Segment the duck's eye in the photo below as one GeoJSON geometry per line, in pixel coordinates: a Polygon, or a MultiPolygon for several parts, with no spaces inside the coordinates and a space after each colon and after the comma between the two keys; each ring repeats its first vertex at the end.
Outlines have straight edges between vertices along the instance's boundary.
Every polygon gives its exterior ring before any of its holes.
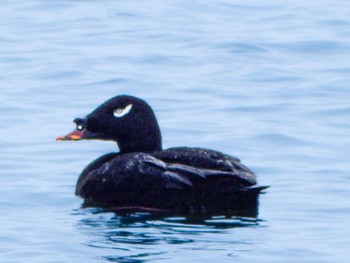
{"type": "Polygon", "coordinates": [[[124,108],[119,108],[115,109],[113,113],[115,117],[118,117],[119,118],[125,115],[130,112],[131,108],[132,108],[132,104],[130,104],[124,108]]]}
{"type": "Polygon", "coordinates": [[[120,108],[117,109],[113,112],[117,115],[122,113],[124,111],[120,108]]]}
{"type": "Polygon", "coordinates": [[[77,125],[76,123],[76,129],[80,131],[81,131],[85,128],[84,127],[83,125],[78,123],[77,125]]]}

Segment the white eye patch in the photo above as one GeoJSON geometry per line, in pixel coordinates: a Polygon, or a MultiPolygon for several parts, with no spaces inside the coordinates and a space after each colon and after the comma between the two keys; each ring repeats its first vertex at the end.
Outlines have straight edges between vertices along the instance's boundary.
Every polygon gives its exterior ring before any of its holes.
{"type": "Polygon", "coordinates": [[[129,113],[132,108],[132,104],[130,104],[124,108],[118,108],[114,110],[113,114],[114,116],[119,118],[124,116],[125,115],[129,113]]]}

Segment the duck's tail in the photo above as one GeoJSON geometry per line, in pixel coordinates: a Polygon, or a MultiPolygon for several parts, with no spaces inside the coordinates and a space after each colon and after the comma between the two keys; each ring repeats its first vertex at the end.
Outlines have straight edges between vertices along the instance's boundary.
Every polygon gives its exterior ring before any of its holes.
{"type": "Polygon", "coordinates": [[[257,185],[253,186],[247,187],[240,189],[240,191],[245,192],[256,193],[256,194],[260,193],[264,190],[270,187],[271,186],[255,186],[257,185]]]}

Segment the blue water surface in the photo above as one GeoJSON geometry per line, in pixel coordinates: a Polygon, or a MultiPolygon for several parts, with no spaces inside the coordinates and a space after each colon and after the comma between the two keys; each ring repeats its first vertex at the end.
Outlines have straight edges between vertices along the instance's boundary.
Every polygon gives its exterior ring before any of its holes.
{"type": "Polygon", "coordinates": [[[350,202],[349,178],[350,162],[350,1],[233,1],[225,0],[129,1],[33,0],[27,1],[3,0],[0,9],[0,146],[0,220],[0,262],[270,262],[349,262],[349,232],[350,202]],[[74,188],[79,173],[90,161],[107,152],[118,150],[115,144],[97,141],[55,142],[55,138],[73,129],[72,119],[87,114],[105,100],[118,94],[129,94],[143,98],[152,105],[160,122],[165,147],[186,145],[212,148],[237,156],[258,175],[260,184],[272,186],[260,197],[259,217],[251,218],[217,216],[210,218],[171,216],[165,217],[144,213],[120,215],[91,208],[81,208],[82,200],[74,196],[74,188]]]}

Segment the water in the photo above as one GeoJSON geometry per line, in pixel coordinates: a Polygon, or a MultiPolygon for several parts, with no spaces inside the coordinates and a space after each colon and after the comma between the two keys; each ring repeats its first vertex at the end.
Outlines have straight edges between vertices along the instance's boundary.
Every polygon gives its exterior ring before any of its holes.
{"type": "Polygon", "coordinates": [[[0,105],[0,126],[1,164],[0,206],[1,210],[0,262],[154,262],[348,262],[349,252],[348,220],[350,213],[349,197],[350,113],[350,96],[348,84],[350,79],[350,21],[349,17],[350,5],[347,1],[282,1],[180,1],[15,1],[3,0],[0,9],[0,78],[1,82],[0,105]],[[129,94],[144,98],[154,107],[161,126],[165,147],[185,145],[207,147],[236,155],[259,175],[260,184],[272,186],[260,199],[259,218],[226,218],[219,215],[213,218],[179,217],[144,214],[118,215],[94,209],[81,209],[82,200],[74,196],[75,183],[79,173],[94,158],[116,149],[113,143],[87,141],[66,143],[55,142],[54,138],[71,130],[73,118],[85,115],[105,100],[117,94],[129,94]]]}

